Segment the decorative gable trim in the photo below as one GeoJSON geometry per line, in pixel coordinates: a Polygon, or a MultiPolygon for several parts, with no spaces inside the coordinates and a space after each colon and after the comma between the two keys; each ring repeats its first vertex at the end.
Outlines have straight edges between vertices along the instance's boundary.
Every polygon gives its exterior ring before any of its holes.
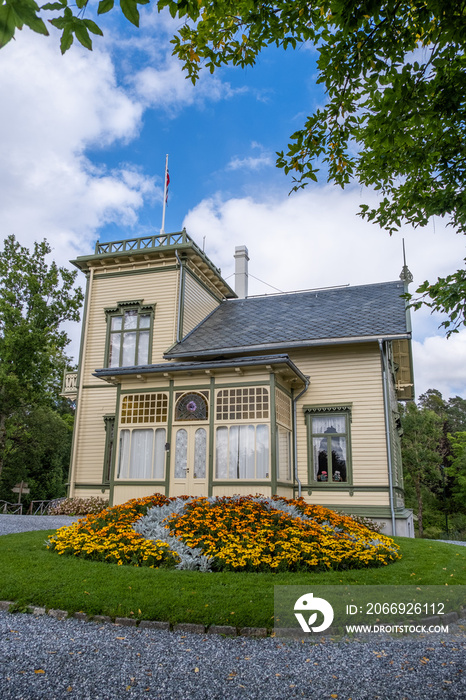
{"type": "Polygon", "coordinates": [[[119,301],[115,307],[107,307],[103,309],[107,317],[111,314],[117,314],[122,312],[123,308],[132,308],[138,307],[142,311],[147,311],[149,312],[155,310],[155,304],[149,304],[143,305],[143,300],[139,299],[140,300],[119,301]]]}

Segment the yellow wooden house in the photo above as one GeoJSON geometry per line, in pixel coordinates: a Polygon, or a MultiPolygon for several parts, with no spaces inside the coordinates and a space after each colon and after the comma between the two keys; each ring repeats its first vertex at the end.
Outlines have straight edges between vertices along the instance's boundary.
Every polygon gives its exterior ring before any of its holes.
{"type": "Polygon", "coordinates": [[[69,481],[69,496],[106,496],[112,505],[159,491],[170,496],[256,494],[304,497],[306,501],[384,522],[386,532],[413,537],[412,513],[405,508],[397,401],[413,399],[413,386],[409,319],[403,297],[407,280],[255,297],[247,297],[247,247],[236,247],[235,292],[223,279],[221,273],[185,231],[97,244],[94,253],[72,261],[86,276],[87,282],[78,372],[65,375],[63,394],[76,401],[76,416],[69,481]]]}

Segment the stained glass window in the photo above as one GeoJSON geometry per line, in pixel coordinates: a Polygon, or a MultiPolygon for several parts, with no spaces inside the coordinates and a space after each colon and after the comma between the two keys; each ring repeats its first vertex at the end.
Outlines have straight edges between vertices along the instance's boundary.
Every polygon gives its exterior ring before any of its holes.
{"type": "Polygon", "coordinates": [[[178,400],[175,407],[175,421],[191,421],[208,420],[208,403],[206,397],[199,393],[195,392],[191,392],[182,395],[178,400]]]}

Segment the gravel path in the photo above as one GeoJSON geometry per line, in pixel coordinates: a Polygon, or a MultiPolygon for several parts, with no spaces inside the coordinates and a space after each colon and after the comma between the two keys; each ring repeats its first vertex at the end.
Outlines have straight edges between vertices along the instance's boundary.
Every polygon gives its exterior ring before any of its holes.
{"type": "Polygon", "coordinates": [[[61,700],[66,697],[81,700],[112,700],[122,698],[144,698],[166,700],[202,700],[226,698],[233,700],[280,700],[287,698],[374,700],[435,700],[439,698],[464,700],[466,696],[465,633],[460,631],[442,637],[433,635],[418,639],[377,639],[369,642],[357,641],[286,642],[270,638],[259,640],[240,638],[226,639],[211,635],[186,635],[153,630],[136,630],[73,620],[58,621],[51,618],[0,612],[0,689],[2,700],[61,700]]]}
{"type": "MultiPolygon", "coordinates": [[[[122,698],[147,698],[151,700],[205,700],[225,698],[233,700],[281,700],[290,698],[362,700],[464,700],[466,696],[466,632],[461,626],[450,626],[450,634],[393,638],[376,635],[369,640],[334,640],[328,637],[303,643],[291,640],[235,638],[231,639],[210,635],[194,635],[154,630],[141,630],[69,619],[61,621],[50,617],[0,612],[0,697],[4,700],[62,700],[69,697],[78,700],[118,700],[122,698]]],[[[0,535],[29,530],[53,529],[68,524],[76,519],[65,516],[26,516],[0,515],[0,535]]]]}
{"type": "Polygon", "coordinates": [[[64,516],[21,515],[0,514],[0,535],[12,534],[29,531],[56,529],[66,526],[79,519],[78,517],[64,516]]]}

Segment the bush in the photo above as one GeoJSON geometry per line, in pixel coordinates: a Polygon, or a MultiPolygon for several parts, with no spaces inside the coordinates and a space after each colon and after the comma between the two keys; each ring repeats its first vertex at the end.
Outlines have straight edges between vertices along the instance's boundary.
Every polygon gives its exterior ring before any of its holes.
{"type": "Polygon", "coordinates": [[[99,497],[91,497],[87,498],[65,498],[49,506],[48,513],[50,515],[63,515],[76,516],[92,514],[98,514],[108,506],[109,502],[99,497]]]}

